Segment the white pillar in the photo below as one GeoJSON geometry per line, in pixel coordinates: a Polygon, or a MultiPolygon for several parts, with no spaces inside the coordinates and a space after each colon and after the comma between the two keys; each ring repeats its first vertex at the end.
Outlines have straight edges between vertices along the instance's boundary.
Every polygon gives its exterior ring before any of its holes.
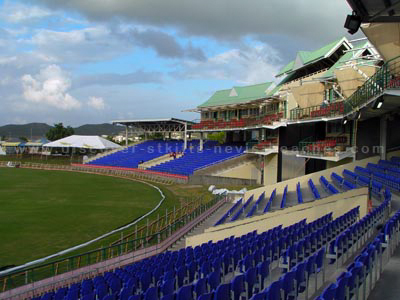
{"type": "Polygon", "coordinates": [[[380,119],[380,158],[385,161],[386,157],[387,137],[387,120],[386,116],[382,116],[380,119]]]}
{"type": "Polygon", "coordinates": [[[127,147],[128,145],[128,127],[126,124],[126,133],[125,135],[126,143],[125,143],[127,147]]]}
{"type": "Polygon", "coordinates": [[[199,147],[200,145],[200,150],[203,150],[203,132],[200,132],[200,142],[199,147]]]}
{"type": "Polygon", "coordinates": [[[184,150],[188,149],[187,148],[187,123],[185,123],[184,126],[184,150]]]}

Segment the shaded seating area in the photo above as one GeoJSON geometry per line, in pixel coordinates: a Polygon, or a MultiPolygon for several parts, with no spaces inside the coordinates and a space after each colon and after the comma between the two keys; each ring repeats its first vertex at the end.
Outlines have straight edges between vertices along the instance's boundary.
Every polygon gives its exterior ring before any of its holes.
{"type": "Polygon", "coordinates": [[[142,299],[239,299],[243,296],[247,299],[260,299],[258,294],[274,293],[278,295],[288,293],[294,293],[295,282],[300,288],[296,289],[296,293],[308,292],[308,283],[312,279],[324,281],[326,244],[335,239],[340,233],[348,228],[357,221],[359,213],[358,208],[355,208],[333,220],[332,212],[308,223],[304,220],[284,228],[279,226],[261,233],[254,231],[238,237],[232,236],[221,241],[204,243],[195,247],[188,247],[175,252],[168,251],[127,266],[90,278],[81,281],[48,293],[33,299],[71,299],[125,299],[129,300],[142,299]],[[272,271],[278,267],[284,273],[278,281],[272,282],[272,271]]]}

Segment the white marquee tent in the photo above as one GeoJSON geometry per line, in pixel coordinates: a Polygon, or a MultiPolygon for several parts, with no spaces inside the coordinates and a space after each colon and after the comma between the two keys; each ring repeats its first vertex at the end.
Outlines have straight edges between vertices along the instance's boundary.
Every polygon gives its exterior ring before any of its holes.
{"type": "Polygon", "coordinates": [[[44,148],[76,148],[87,149],[102,150],[106,150],[120,148],[122,147],[118,145],[99,136],[89,136],[73,135],[68,137],[57,140],[43,145],[44,148]]]}

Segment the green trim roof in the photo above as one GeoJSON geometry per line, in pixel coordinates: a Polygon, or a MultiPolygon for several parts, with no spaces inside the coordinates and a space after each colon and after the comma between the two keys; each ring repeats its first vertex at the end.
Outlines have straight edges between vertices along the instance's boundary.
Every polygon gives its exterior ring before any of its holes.
{"type": "Polygon", "coordinates": [[[247,103],[247,102],[267,97],[274,89],[267,91],[271,86],[273,82],[267,82],[248,86],[235,86],[230,89],[216,91],[207,101],[197,107],[199,108],[228,105],[233,104],[247,103]]]}
{"type": "MultiPolygon", "coordinates": [[[[353,58],[353,54],[356,54],[353,52],[347,52],[342,56],[341,56],[339,60],[330,68],[319,77],[324,79],[329,78],[333,78],[335,69],[339,68],[344,65],[351,59],[353,58]]],[[[357,59],[354,59],[354,62],[358,63],[362,62],[364,65],[368,65],[370,66],[375,65],[375,62],[370,60],[365,60],[361,57],[357,59]]],[[[358,45],[357,47],[353,45],[356,48],[365,48],[368,43],[369,42],[365,42],[363,43],[358,45]]]]}
{"type": "Polygon", "coordinates": [[[297,54],[296,59],[290,62],[280,70],[276,76],[280,76],[286,73],[289,73],[299,68],[300,67],[295,64],[302,64],[299,66],[304,66],[322,59],[333,49],[341,42],[345,40],[343,37],[330,43],[316,50],[312,51],[301,51],[297,52],[297,54]]]}

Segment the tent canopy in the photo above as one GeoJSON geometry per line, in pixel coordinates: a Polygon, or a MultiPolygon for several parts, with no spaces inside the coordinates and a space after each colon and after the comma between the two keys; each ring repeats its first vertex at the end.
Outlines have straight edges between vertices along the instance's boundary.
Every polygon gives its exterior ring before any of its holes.
{"type": "Polygon", "coordinates": [[[57,140],[43,145],[43,147],[54,148],[76,148],[91,149],[100,150],[111,149],[122,148],[119,145],[98,136],[91,136],[73,135],[68,137],[57,140]]]}

